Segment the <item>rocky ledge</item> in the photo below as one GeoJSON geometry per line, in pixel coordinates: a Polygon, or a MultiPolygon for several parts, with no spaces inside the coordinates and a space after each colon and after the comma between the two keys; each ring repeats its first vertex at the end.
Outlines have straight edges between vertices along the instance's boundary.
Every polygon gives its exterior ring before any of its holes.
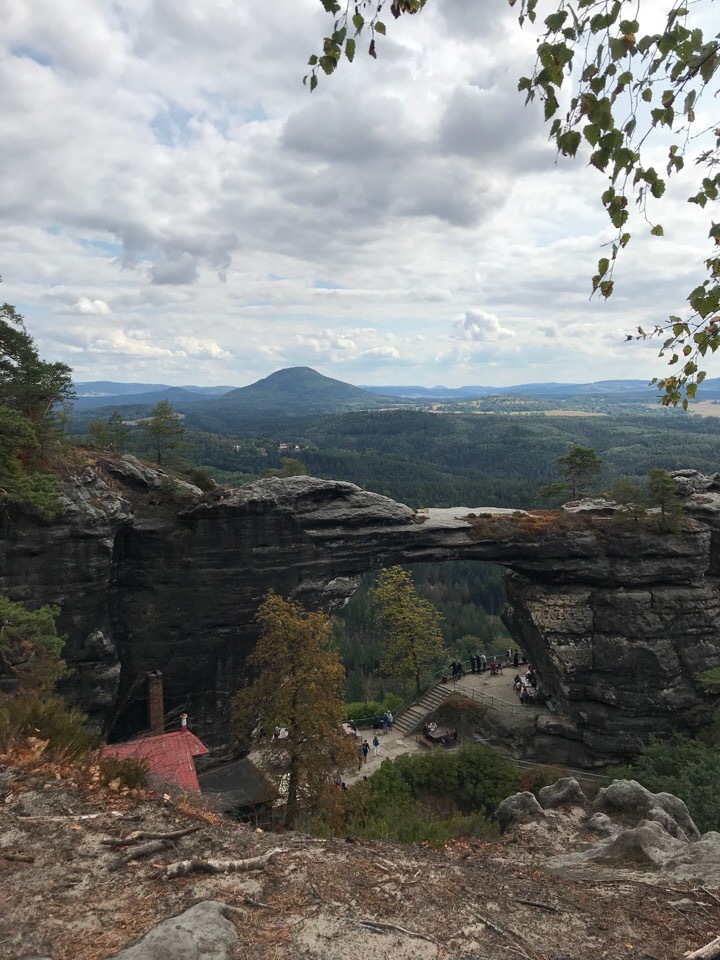
{"type": "Polygon", "coordinates": [[[192,712],[196,730],[211,743],[222,741],[227,705],[256,637],[254,618],[259,598],[270,589],[315,608],[331,610],[351,596],[363,572],[392,564],[465,558],[496,562],[506,566],[509,606],[504,621],[538,670],[551,714],[541,718],[540,744],[552,742],[552,759],[578,763],[600,763],[631,756],[647,736],[697,728],[707,703],[694,675],[720,664],[720,597],[712,574],[720,565],[716,543],[720,502],[712,509],[715,479],[682,473],[688,515],[679,534],[660,534],[650,526],[617,524],[602,505],[592,504],[574,513],[508,511],[481,506],[419,511],[346,483],[305,477],[262,480],[239,489],[204,495],[190,484],[175,486],[161,473],[126,457],[97,463],[63,484],[64,512],[52,523],[15,511],[0,518],[0,591],[16,599],[60,605],[60,630],[67,636],[66,655],[74,671],[67,690],[100,724],[124,734],[144,726],[143,679],[147,671],[160,669],[165,676],[166,706],[192,712]]]}

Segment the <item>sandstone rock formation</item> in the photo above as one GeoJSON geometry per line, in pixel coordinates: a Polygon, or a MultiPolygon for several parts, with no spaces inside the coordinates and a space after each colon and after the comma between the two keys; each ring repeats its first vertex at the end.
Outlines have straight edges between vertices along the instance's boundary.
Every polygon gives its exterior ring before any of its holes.
{"type": "Polygon", "coordinates": [[[498,562],[506,566],[509,606],[505,619],[515,639],[536,666],[552,712],[539,718],[534,745],[550,759],[574,763],[600,763],[633,755],[645,738],[695,726],[705,700],[693,674],[720,665],[720,593],[707,573],[720,567],[711,499],[720,496],[695,477],[688,501],[689,519],[679,535],[660,534],[650,527],[618,526],[601,503],[577,514],[532,516],[519,511],[463,507],[415,512],[410,508],[347,483],[303,477],[262,480],[236,490],[201,496],[193,486],[168,491],[159,473],[128,457],[99,464],[63,484],[64,512],[52,523],[15,511],[0,517],[0,591],[15,599],[61,605],[60,629],[67,637],[66,656],[74,670],[67,690],[97,721],[126,734],[145,726],[143,679],[146,671],[160,669],[165,676],[166,706],[191,713],[197,731],[211,743],[222,742],[228,703],[256,637],[254,617],[260,597],[270,588],[312,607],[332,610],[351,596],[362,572],[392,564],[465,558],[498,562]]]}

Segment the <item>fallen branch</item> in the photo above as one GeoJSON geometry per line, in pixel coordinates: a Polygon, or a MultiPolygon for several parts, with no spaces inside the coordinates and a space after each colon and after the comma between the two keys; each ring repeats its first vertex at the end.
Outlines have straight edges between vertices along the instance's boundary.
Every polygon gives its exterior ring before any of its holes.
{"type": "Polygon", "coordinates": [[[24,854],[4,853],[4,852],[0,855],[4,859],[12,862],[33,863],[35,862],[35,856],[24,854]]]}
{"type": "Polygon", "coordinates": [[[268,910],[275,910],[275,907],[269,904],[263,903],[251,897],[250,895],[246,894],[243,899],[243,902],[247,905],[268,910]]]}
{"type": "Polygon", "coordinates": [[[720,905],[720,899],[706,887],[702,886],[701,888],[705,894],[715,901],[716,904],[720,905]]]}
{"type": "Polygon", "coordinates": [[[167,840],[157,840],[140,847],[134,849],[122,856],[109,865],[108,869],[112,871],[118,870],[130,862],[156,853],[167,849],[172,846],[171,842],[167,840]]]}
{"type": "Polygon", "coordinates": [[[498,935],[511,941],[513,950],[528,960],[534,960],[519,944],[520,938],[518,933],[514,931],[506,930],[500,927],[480,914],[476,914],[476,917],[491,930],[498,935]]]}
{"type": "Polygon", "coordinates": [[[173,841],[202,830],[201,826],[197,825],[186,829],[168,833],[157,833],[145,831],[135,831],[123,838],[113,838],[101,840],[100,843],[107,846],[115,847],[132,846],[144,840],[162,840],[173,841]]]}
{"type": "Polygon", "coordinates": [[[212,874],[236,872],[246,872],[265,869],[274,857],[287,851],[279,848],[275,848],[260,856],[241,860],[216,860],[192,859],[169,864],[155,876],[159,878],[172,879],[195,873],[208,873],[212,874]]]}
{"type": "Polygon", "coordinates": [[[551,912],[558,913],[562,912],[560,909],[551,905],[537,901],[524,899],[518,899],[514,902],[523,904],[551,912]]]}
{"type": "Polygon", "coordinates": [[[689,951],[684,954],[685,960],[714,960],[720,956],[720,938],[719,936],[705,946],[694,951],[689,951]]]}
{"type": "Polygon", "coordinates": [[[434,938],[418,932],[412,931],[398,925],[368,920],[358,920],[358,924],[363,927],[381,933],[400,933],[415,938],[422,939],[435,944],[437,942],[434,938]]]}
{"type": "Polygon", "coordinates": [[[62,822],[69,820],[93,820],[104,816],[123,817],[124,815],[118,811],[109,811],[109,813],[99,813],[80,815],[76,815],[72,814],[64,816],[21,816],[17,817],[22,821],[62,822]]]}

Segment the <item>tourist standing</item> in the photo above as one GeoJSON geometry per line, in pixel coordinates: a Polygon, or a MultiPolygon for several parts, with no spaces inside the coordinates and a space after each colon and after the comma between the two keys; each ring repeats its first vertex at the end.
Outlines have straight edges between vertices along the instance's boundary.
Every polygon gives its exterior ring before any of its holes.
{"type": "Polygon", "coordinates": [[[376,757],[380,755],[380,742],[378,737],[376,733],[373,739],[372,743],[374,752],[374,756],[376,757]]]}

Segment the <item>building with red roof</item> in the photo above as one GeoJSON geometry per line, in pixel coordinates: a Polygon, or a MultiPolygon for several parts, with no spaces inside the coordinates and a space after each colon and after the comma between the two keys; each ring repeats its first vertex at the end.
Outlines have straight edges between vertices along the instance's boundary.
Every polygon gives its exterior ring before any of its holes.
{"type": "Polygon", "coordinates": [[[156,777],[182,789],[200,793],[200,788],[193,758],[209,752],[202,742],[184,726],[180,730],[143,737],[123,743],[108,745],[102,749],[102,755],[122,760],[130,759],[146,763],[149,775],[156,777]]]}

